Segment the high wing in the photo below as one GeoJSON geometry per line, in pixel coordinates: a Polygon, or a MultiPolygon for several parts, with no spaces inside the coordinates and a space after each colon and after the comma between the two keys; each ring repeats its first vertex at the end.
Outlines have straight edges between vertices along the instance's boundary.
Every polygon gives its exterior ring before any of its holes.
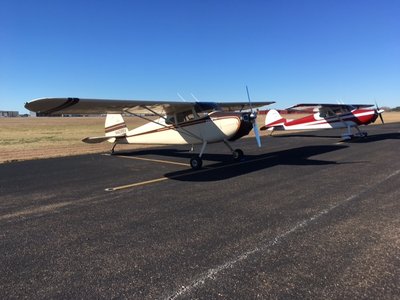
{"type": "Polygon", "coordinates": [[[334,112],[338,112],[341,111],[341,112],[354,110],[354,109],[365,108],[375,106],[371,104],[339,104],[317,103],[301,103],[303,104],[298,104],[291,107],[287,108],[288,111],[312,111],[317,112],[323,109],[328,109],[334,112]]]}
{"type": "Polygon", "coordinates": [[[87,114],[126,113],[142,114],[151,112],[158,114],[169,114],[184,111],[194,107],[198,110],[207,111],[218,110],[231,111],[248,109],[251,107],[259,107],[275,103],[274,101],[252,102],[250,107],[249,102],[192,102],[170,101],[136,100],[120,100],[104,99],[70,98],[39,98],[26,103],[25,108],[32,111],[46,115],[65,114],[87,114]]]}

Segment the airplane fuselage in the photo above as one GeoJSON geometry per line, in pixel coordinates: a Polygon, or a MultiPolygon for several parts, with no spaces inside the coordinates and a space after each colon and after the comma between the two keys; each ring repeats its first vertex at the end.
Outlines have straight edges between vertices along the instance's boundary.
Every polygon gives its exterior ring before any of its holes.
{"type": "Polygon", "coordinates": [[[331,116],[325,117],[321,117],[319,113],[316,113],[299,119],[287,121],[281,125],[284,130],[309,130],[322,129],[343,128],[352,127],[360,125],[367,125],[374,122],[377,119],[378,115],[377,111],[373,109],[355,109],[350,112],[342,114],[331,116]]]}
{"type": "Polygon", "coordinates": [[[205,141],[208,143],[220,142],[224,140],[233,141],[248,134],[252,128],[252,124],[248,119],[248,113],[224,112],[212,112],[206,116],[182,122],[178,124],[166,122],[167,118],[160,118],[141,126],[127,132],[126,136],[119,138],[115,141],[110,140],[110,142],[115,142],[119,144],[162,144],[166,145],[177,144],[201,144],[205,141]]]}

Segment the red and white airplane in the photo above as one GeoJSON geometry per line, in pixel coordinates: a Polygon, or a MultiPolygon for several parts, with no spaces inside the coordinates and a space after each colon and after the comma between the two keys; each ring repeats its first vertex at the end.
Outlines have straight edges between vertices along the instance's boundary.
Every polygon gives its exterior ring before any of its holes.
{"type": "Polygon", "coordinates": [[[234,150],[229,143],[249,134],[253,128],[258,146],[261,146],[260,137],[256,121],[257,113],[253,108],[268,105],[276,102],[270,101],[256,102],[250,103],[250,97],[248,102],[187,102],[165,101],[130,100],[89,99],[73,98],[39,98],[25,104],[26,109],[45,115],[70,114],[107,114],[105,124],[105,136],[86,138],[82,140],[87,143],[99,143],[105,141],[113,143],[112,152],[117,144],[162,144],[166,145],[177,144],[189,144],[193,145],[198,144],[202,145],[200,152],[190,160],[191,168],[196,169],[202,168],[202,156],[208,143],[224,142],[231,152],[235,160],[240,160],[243,156],[243,151],[239,149],[234,150]],[[129,131],[121,114],[129,114],[147,120],[146,124],[129,131]],[[155,118],[148,115],[157,116],[155,118]]]}
{"type": "Polygon", "coordinates": [[[299,111],[312,112],[314,113],[305,117],[293,120],[284,119],[276,110],[269,110],[265,119],[265,125],[259,129],[262,130],[270,130],[272,135],[273,130],[309,130],[326,129],[347,128],[347,132],[341,135],[343,139],[350,139],[353,137],[363,137],[367,136],[367,132],[362,132],[359,128],[360,125],[367,125],[374,122],[377,118],[379,116],[383,124],[384,123],[382,115],[383,110],[376,105],[376,107],[372,108],[373,105],[365,104],[353,104],[349,105],[345,104],[331,104],[316,103],[312,104],[299,104],[286,109],[289,111],[299,111]],[[353,134],[351,130],[352,127],[356,128],[357,132],[353,134]]]}

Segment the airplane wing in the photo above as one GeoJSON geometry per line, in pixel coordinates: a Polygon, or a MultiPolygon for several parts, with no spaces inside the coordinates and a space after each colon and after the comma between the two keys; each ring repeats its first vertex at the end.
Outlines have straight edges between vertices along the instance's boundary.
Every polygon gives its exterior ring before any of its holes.
{"type": "MultiPolygon", "coordinates": [[[[65,114],[95,114],[118,113],[128,113],[143,114],[151,112],[158,114],[179,112],[187,110],[195,107],[200,110],[209,111],[215,109],[220,109],[228,111],[247,109],[250,107],[248,102],[193,102],[171,101],[136,100],[123,100],[101,99],[73,98],[39,98],[26,103],[25,108],[32,111],[46,115],[65,114]]],[[[259,107],[274,103],[274,101],[252,102],[252,107],[259,107]]]]}
{"type": "Polygon", "coordinates": [[[372,104],[339,104],[319,103],[301,103],[303,104],[298,104],[291,107],[287,108],[288,111],[305,111],[309,112],[312,111],[317,112],[321,110],[322,109],[329,109],[333,111],[350,111],[354,109],[365,108],[375,106],[372,104]]]}
{"type": "Polygon", "coordinates": [[[231,111],[238,111],[247,110],[253,108],[257,108],[269,105],[275,103],[275,101],[266,101],[260,102],[254,101],[256,102],[251,101],[251,106],[248,101],[244,102],[217,102],[216,105],[220,107],[222,110],[231,111]]]}

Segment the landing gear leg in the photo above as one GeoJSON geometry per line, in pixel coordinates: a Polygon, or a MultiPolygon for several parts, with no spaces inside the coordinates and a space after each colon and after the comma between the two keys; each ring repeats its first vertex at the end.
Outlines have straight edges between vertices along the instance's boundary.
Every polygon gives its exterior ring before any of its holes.
{"type": "Polygon", "coordinates": [[[369,133],[361,131],[358,126],[353,126],[356,128],[357,132],[358,133],[352,134],[351,132],[351,128],[348,124],[347,126],[348,130],[347,133],[343,134],[342,137],[344,139],[349,140],[353,138],[354,137],[367,137],[369,133]]]}
{"type": "Polygon", "coordinates": [[[355,127],[357,130],[359,135],[357,135],[361,137],[365,137],[369,134],[367,132],[363,132],[358,128],[360,127],[356,126],[355,127]]]}
{"type": "Polygon", "coordinates": [[[114,143],[114,144],[111,150],[111,154],[114,154],[114,150],[117,144],[118,143],[114,143]]]}
{"type": "Polygon", "coordinates": [[[243,151],[240,149],[236,149],[234,150],[228,142],[227,140],[222,141],[224,142],[224,143],[228,148],[231,152],[235,161],[238,161],[242,159],[244,155],[243,151]]]}
{"type": "Polygon", "coordinates": [[[351,131],[351,126],[349,125],[347,125],[347,133],[342,134],[342,139],[345,140],[351,140],[353,137],[353,135],[351,131]]]}
{"type": "Polygon", "coordinates": [[[351,129],[351,128],[348,124],[347,128],[348,130],[347,134],[350,136],[352,136],[351,129]]]}
{"type": "Polygon", "coordinates": [[[201,169],[202,165],[202,158],[201,158],[203,154],[207,144],[207,141],[204,140],[202,146],[201,150],[198,156],[193,157],[190,161],[190,166],[191,164],[192,169],[196,170],[201,169]]]}
{"type": "Polygon", "coordinates": [[[274,127],[273,126],[270,134],[270,136],[272,136],[274,131],[274,127]]]}

